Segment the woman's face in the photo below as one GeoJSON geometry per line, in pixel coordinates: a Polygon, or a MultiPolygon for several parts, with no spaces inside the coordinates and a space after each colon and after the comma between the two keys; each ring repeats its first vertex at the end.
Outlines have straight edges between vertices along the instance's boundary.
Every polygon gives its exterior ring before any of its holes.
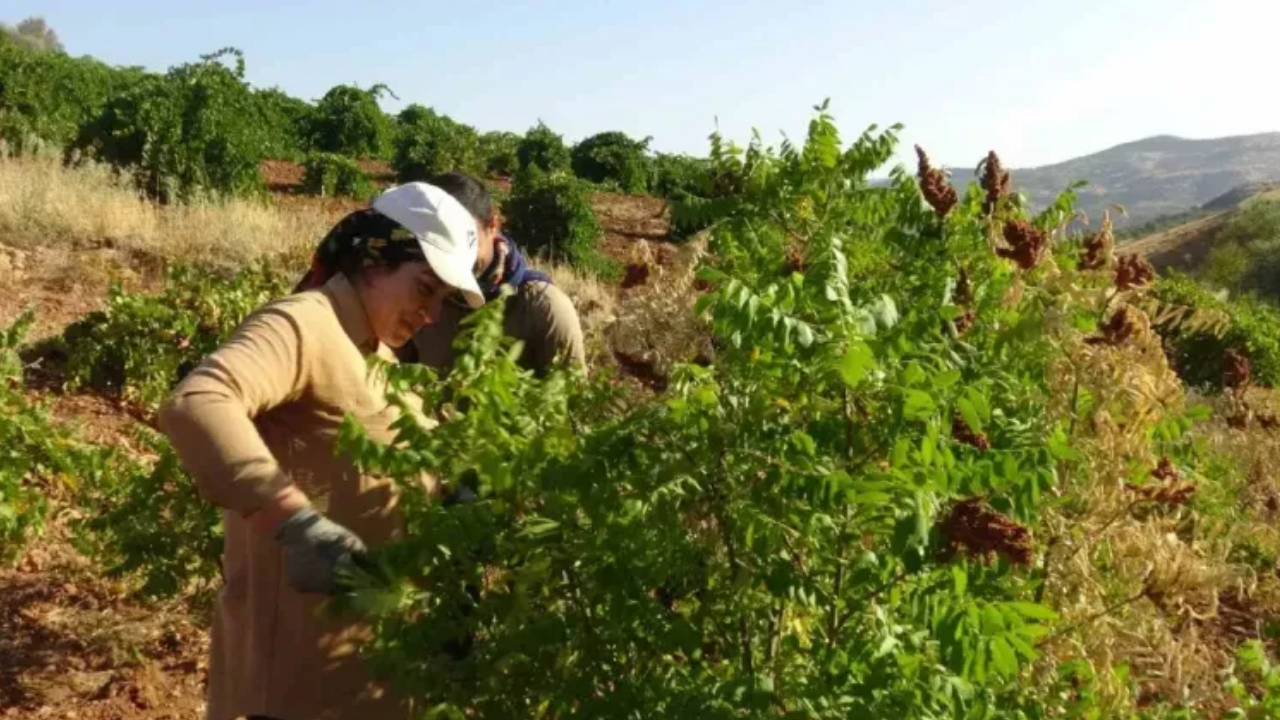
{"type": "Polygon", "coordinates": [[[403,263],[393,270],[375,269],[366,270],[357,286],[373,331],[379,341],[393,348],[399,348],[409,341],[423,326],[436,321],[440,316],[444,301],[457,291],[440,280],[425,261],[403,263]]]}

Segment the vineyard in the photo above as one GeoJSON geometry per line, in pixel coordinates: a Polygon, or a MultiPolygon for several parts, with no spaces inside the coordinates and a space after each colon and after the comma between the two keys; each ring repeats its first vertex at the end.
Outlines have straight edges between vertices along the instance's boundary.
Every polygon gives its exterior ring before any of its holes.
{"type": "Polygon", "coordinates": [[[408,422],[393,446],[377,445],[349,423],[339,449],[401,484],[408,537],[378,552],[332,609],[374,622],[365,660],[430,718],[873,718],[1178,720],[1276,717],[1280,710],[1280,477],[1280,406],[1271,387],[1280,377],[1280,321],[1272,308],[1223,300],[1185,277],[1159,277],[1142,258],[1117,251],[1108,218],[1081,218],[1072,186],[1046,207],[1030,208],[992,151],[974,183],[957,191],[919,147],[917,168],[889,167],[900,128],[870,128],[848,143],[820,105],[802,142],[738,147],[713,134],[705,159],[651,154],[645,141],[608,131],[571,145],[543,124],[522,135],[482,133],[419,105],[389,117],[377,103],[391,88],[336,87],[314,104],[248,86],[240,53],[225,50],[159,75],[0,43],[0,254],[6,267],[0,398],[0,717],[200,718],[208,606],[219,580],[220,516],[201,497],[154,425],[160,399],[253,309],[289,290],[327,223],[383,185],[458,169],[490,178],[512,236],[550,266],[579,309],[589,338],[591,372],[585,381],[565,369],[538,380],[519,368],[502,333],[501,303],[482,308],[456,369],[442,381],[420,366],[381,365],[397,403],[417,394],[442,422],[430,430],[408,422]],[[442,504],[422,493],[421,473],[476,492],[474,504],[442,504]],[[56,208],[88,207],[92,222],[62,218],[56,208]]]}

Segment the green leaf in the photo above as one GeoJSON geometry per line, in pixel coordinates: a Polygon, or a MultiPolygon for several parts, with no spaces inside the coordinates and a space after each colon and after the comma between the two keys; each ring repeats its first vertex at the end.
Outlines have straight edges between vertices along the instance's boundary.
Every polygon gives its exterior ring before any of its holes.
{"type": "Polygon", "coordinates": [[[889,329],[895,326],[899,319],[899,315],[895,302],[887,295],[882,295],[868,308],[880,329],[889,329]]]}
{"type": "Polygon", "coordinates": [[[951,570],[953,578],[954,588],[956,595],[963,596],[967,589],[967,584],[968,580],[967,573],[963,567],[958,565],[952,565],[951,570]]]}
{"type": "Polygon", "coordinates": [[[957,383],[962,377],[962,373],[958,370],[953,369],[942,372],[936,375],[933,380],[934,387],[938,389],[945,389],[950,387],[957,383]]]}
{"type": "Polygon", "coordinates": [[[936,446],[936,441],[926,435],[921,440],[921,444],[919,452],[921,464],[926,467],[932,465],[934,458],[934,453],[936,446]]]}
{"type": "Polygon", "coordinates": [[[919,390],[908,390],[904,396],[903,415],[907,420],[920,420],[928,418],[937,410],[931,395],[919,390]]]}
{"type": "Polygon", "coordinates": [[[901,381],[907,385],[918,385],[923,383],[927,377],[925,372],[918,362],[911,361],[903,372],[901,381]]]}
{"type": "Polygon", "coordinates": [[[971,387],[966,389],[965,396],[973,405],[974,408],[983,422],[989,421],[991,417],[991,408],[985,396],[981,392],[971,387]]]}
{"type": "Polygon", "coordinates": [[[1043,605],[1026,602],[1008,602],[1003,605],[1008,609],[1030,619],[1046,621],[1054,621],[1058,619],[1058,615],[1051,609],[1043,605]]]}
{"type": "Polygon", "coordinates": [[[996,607],[991,605],[984,605],[981,612],[982,622],[982,632],[988,635],[992,635],[1003,633],[1006,628],[1004,617],[996,607]]]}
{"type": "Polygon", "coordinates": [[[839,365],[839,372],[844,383],[851,388],[856,387],[875,366],[875,359],[873,351],[866,343],[859,341],[853,341],[841,359],[839,365]]]}
{"type": "Polygon", "coordinates": [[[1010,644],[1022,657],[1028,661],[1035,661],[1040,655],[1023,637],[1016,633],[1005,634],[1004,637],[1010,644]]]}
{"type": "Polygon", "coordinates": [[[999,636],[990,641],[993,669],[1001,675],[1007,678],[1011,678],[1017,674],[1018,670],[1017,658],[1009,643],[999,636]]]}
{"type": "Polygon", "coordinates": [[[802,322],[796,322],[796,326],[797,340],[802,347],[808,347],[813,344],[815,337],[812,328],[808,323],[802,322]]]}
{"type": "Polygon", "coordinates": [[[958,409],[964,421],[974,433],[979,433],[983,432],[983,427],[981,419],[977,410],[972,401],[966,398],[960,398],[957,402],[958,409]]]}
{"type": "Polygon", "coordinates": [[[708,308],[716,302],[719,298],[717,293],[708,293],[698,298],[694,306],[694,314],[700,316],[704,314],[708,308]]]}
{"type": "Polygon", "coordinates": [[[1005,455],[1002,465],[1002,473],[1005,478],[1011,481],[1016,480],[1018,476],[1019,468],[1017,459],[1012,453],[1005,455]]]}

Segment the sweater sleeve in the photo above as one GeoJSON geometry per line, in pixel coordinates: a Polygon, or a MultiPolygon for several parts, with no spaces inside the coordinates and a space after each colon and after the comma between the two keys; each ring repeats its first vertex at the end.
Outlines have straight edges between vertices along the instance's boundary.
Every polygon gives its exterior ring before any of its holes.
{"type": "MultiPolygon", "coordinates": [[[[526,340],[523,361],[538,374],[544,373],[557,359],[585,371],[586,365],[584,337],[578,314],[570,298],[554,285],[543,283],[527,283],[517,297],[519,304],[518,313],[522,330],[516,334],[526,340]]],[[[508,313],[513,310],[508,305],[508,313]]]]}
{"type": "Polygon", "coordinates": [[[180,383],[160,408],[159,424],[185,467],[192,473],[201,496],[216,505],[248,516],[291,483],[254,425],[255,417],[302,395],[306,376],[302,337],[295,319],[279,309],[264,309],[249,317],[231,337],[180,383]]]}

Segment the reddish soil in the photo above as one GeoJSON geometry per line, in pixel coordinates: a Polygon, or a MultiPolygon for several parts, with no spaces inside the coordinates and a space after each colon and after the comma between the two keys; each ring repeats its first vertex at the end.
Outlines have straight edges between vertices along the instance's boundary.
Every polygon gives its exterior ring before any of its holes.
{"type": "Polygon", "coordinates": [[[70,549],[65,529],[56,516],[45,540],[34,544],[13,570],[0,570],[0,718],[74,718],[78,720],[196,720],[203,717],[208,645],[204,624],[179,606],[142,607],[126,600],[118,590],[94,576],[95,569],[70,549]]]}

